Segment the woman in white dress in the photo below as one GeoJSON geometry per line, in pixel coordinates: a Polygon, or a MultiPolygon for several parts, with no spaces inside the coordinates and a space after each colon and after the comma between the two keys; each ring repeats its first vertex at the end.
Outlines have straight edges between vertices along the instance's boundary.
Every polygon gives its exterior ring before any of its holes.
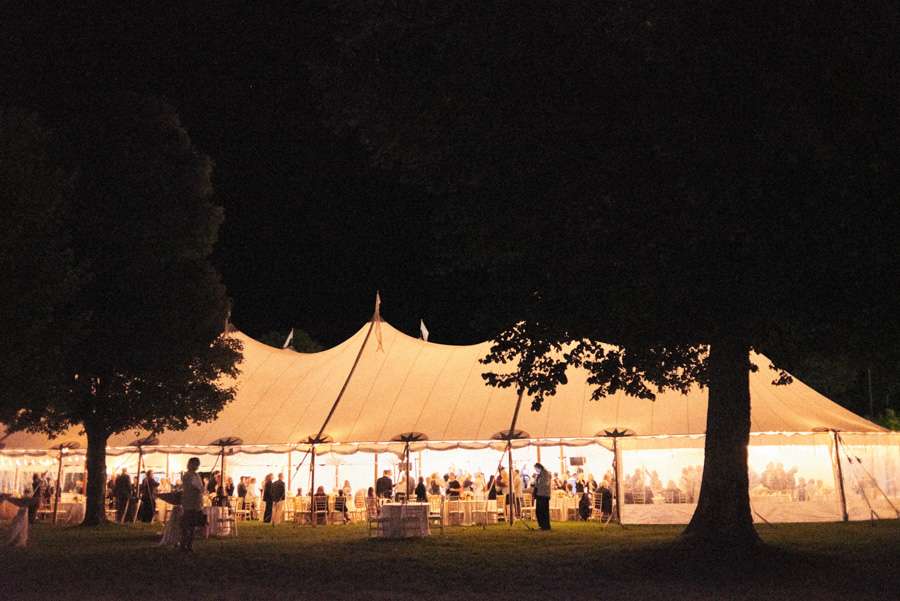
{"type": "Polygon", "coordinates": [[[258,487],[256,483],[257,482],[256,478],[251,478],[247,488],[247,492],[245,498],[245,506],[250,510],[250,520],[257,520],[258,500],[258,487]]]}
{"type": "Polygon", "coordinates": [[[484,473],[478,472],[475,474],[474,481],[472,487],[472,491],[474,495],[475,499],[482,500],[486,498],[486,485],[483,474],[484,473]]]}
{"type": "Polygon", "coordinates": [[[28,534],[28,513],[29,507],[39,505],[41,500],[39,496],[12,497],[8,494],[0,494],[0,502],[5,500],[18,507],[18,510],[12,522],[12,529],[10,535],[9,544],[22,547],[27,546],[28,534]]]}

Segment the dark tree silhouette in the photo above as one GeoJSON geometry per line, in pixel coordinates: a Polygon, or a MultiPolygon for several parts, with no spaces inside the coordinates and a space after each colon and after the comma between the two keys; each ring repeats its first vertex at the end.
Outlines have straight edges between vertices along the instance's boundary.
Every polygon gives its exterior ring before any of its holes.
{"type": "Polygon", "coordinates": [[[138,428],[153,432],[184,428],[191,422],[211,420],[234,395],[233,389],[222,386],[222,376],[236,376],[240,351],[239,342],[223,337],[229,307],[222,283],[208,261],[223,212],[210,202],[212,161],[194,148],[173,107],[163,102],[125,94],[112,97],[98,96],[72,123],[66,134],[64,156],[77,159],[74,169],[77,174],[66,229],[77,264],[83,265],[88,277],[67,300],[67,307],[80,319],[78,335],[65,342],[59,360],[67,389],[1,406],[3,421],[12,428],[57,434],[72,426],[82,426],[88,439],[85,525],[95,525],[105,520],[106,444],[110,435],[138,428]]]}
{"type": "MultiPolygon", "coordinates": [[[[896,279],[900,254],[892,228],[899,218],[896,199],[898,114],[888,99],[897,97],[899,68],[890,42],[898,11],[887,3],[828,2],[811,6],[773,1],[675,3],[623,2],[481,3],[333,3],[334,44],[312,62],[315,79],[334,128],[359,134],[377,164],[406,169],[407,177],[444,201],[433,213],[443,228],[441,242],[454,273],[480,289],[485,322],[505,329],[489,360],[519,362],[513,379],[488,376],[492,384],[525,387],[536,394],[535,410],[564,374],[562,366],[540,360],[546,349],[575,344],[560,362],[590,367],[597,398],[619,389],[641,398],[696,382],[709,388],[705,470],[697,510],[686,532],[688,538],[745,545],[757,542],[748,500],[747,453],[750,425],[749,352],[754,349],[785,360],[812,349],[865,348],[860,340],[883,341],[886,353],[897,357],[897,297],[886,284],[896,279]],[[593,340],[619,345],[617,351],[603,350],[593,340]]],[[[789,377],[776,367],[772,378],[789,377]]]]}

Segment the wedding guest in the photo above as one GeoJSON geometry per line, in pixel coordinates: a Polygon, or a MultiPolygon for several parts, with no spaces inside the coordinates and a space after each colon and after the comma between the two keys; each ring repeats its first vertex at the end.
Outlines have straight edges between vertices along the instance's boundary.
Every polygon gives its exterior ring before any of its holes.
{"type": "Polygon", "coordinates": [[[200,465],[200,458],[193,457],[188,460],[187,470],[182,479],[182,504],[181,537],[180,550],[187,552],[193,551],[194,529],[202,526],[204,514],[202,510],[203,506],[204,489],[202,481],[197,471],[200,465]]]}
{"type": "Polygon", "coordinates": [[[536,471],[535,486],[535,512],[538,523],[541,530],[551,530],[549,512],[549,507],[552,485],[552,479],[548,470],[539,462],[534,465],[536,471]]]}
{"type": "Polygon", "coordinates": [[[427,502],[427,490],[424,481],[424,477],[419,476],[417,485],[415,489],[415,493],[417,502],[427,502]]]}

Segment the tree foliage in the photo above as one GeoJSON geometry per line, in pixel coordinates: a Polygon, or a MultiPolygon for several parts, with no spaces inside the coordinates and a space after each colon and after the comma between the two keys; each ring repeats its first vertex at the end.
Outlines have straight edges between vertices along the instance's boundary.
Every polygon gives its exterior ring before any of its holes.
{"type": "Polygon", "coordinates": [[[525,386],[535,396],[534,410],[564,376],[563,364],[582,364],[590,368],[597,398],[617,390],[648,399],[663,387],[682,390],[693,382],[711,388],[704,477],[699,508],[689,531],[702,537],[754,541],[744,476],[749,427],[748,351],[764,351],[781,365],[811,350],[897,356],[898,297],[889,285],[900,268],[900,247],[890,225],[898,222],[898,116],[893,102],[900,88],[891,31],[898,23],[897,9],[889,3],[732,3],[715,0],[687,3],[623,0],[614,2],[486,3],[384,3],[332,2],[336,44],[314,62],[313,73],[336,128],[358,132],[376,163],[398,167],[445,202],[435,210],[448,262],[471,283],[486,289],[485,322],[504,329],[488,360],[519,363],[512,380],[488,373],[490,384],[525,386]]]}
{"type": "Polygon", "coordinates": [[[192,422],[210,421],[234,397],[234,389],[221,385],[222,376],[236,376],[241,344],[223,335],[229,306],[222,283],[208,261],[223,214],[211,201],[212,160],[194,148],[173,107],[160,100],[145,100],[129,94],[103,98],[75,119],[64,137],[63,155],[72,159],[77,176],[70,198],[70,212],[66,230],[76,262],[90,275],[66,301],[81,318],[79,334],[66,342],[59,361],[67,389],[56,395],[31,398],[19,405],[3,405],[3,419],[10,427],[57,434],[72,426],[82,426],[88,438],[88,506],[85,523],[101,522],[105,482],[105,446],[109,435],[134,430],[184,429],[192,422]]]}
{"type": "Polygon", "coordinates": [[[69,245],[66,223],[70,217],[68,202],[73,178],[51,156],[52,136],[35,115],[19,109],[0,107],[0,287],[4,291],[0,300],[0,345],[4,350],[4,358],[0,365],[0,406],[18,408],[37,399],[44,400],[59,395],[66,387],[65,379],[61,377],[62,343],[77,333],[77,320],[67,313],[67,304],[81,277],[69,245]]]}

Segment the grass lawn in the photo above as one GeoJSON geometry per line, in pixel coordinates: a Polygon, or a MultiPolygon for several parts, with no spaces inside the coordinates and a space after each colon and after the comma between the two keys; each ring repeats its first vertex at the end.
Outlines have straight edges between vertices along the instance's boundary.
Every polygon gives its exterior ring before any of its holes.
{"type": "MultiPolygon", "coordinates": [[[[239,536],[198,541],[192,554],[157,546],[163,525],[108,525],[96,529],[38,524],[31,528],[28,548],[0,547],[0,600],[110,600],[115,599],[256,600],[334,599],[359,600],[415,599],[628,599],[632,601],[729,599],[810,601],[827,600],[900,599],[900,521],[759,526],[765,546],[743,557],[730,552],[696,552],[677,543],[682,527],[658,526],[601,527],[596,523],[554,523],[552,532],[532,531],[519,522],[511,531],[506,525],[446,529],[425,539],[394,541],[368,540],[365,525],[319,527],[241,523],[239,536]]],[[[0,523],[1,540],[8,538],[9,521],[0,523]]]]}

